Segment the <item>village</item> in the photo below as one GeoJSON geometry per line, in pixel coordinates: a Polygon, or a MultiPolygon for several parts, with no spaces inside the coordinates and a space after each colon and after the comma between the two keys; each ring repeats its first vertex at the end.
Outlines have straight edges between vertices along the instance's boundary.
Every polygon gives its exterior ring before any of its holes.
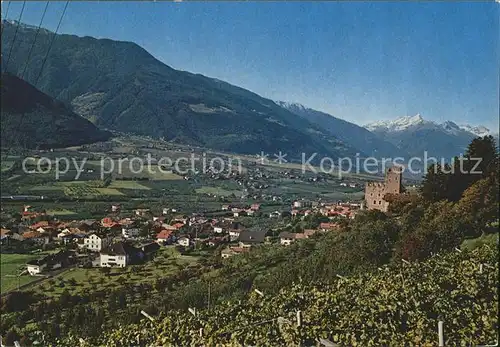
{"type": "Polygon", "coordinates": [[[140,208],[132,211],[124,212],[120,204],[110,204],[106,217],[99,220],[93,219],[62,221],[28,205],[24,205],[21,215],[21,220],[16,230],[1,229],[1,243],[4,251],[16,252],[28,249],[32,251],[50,251],[39,258],[28,261],[22,274],[33,276],[48,276],[59,273],[66,268],[76,267],[95,268],[122,268],[132,265],[142,264],[153,258],[156,252],[163,247],[174,247],[182,252],[204,249],[224,259],[248,252],[254,247],[264,244],[280,247],[289,245],[298,240],[314,237],[316,233],[339,232],[361,210],[365,210],[365,201],[370,209],[376,209],[387,212],[388,202],[384,200],[385,194],[401,194],[401,172],[390,168],[386,173],[385,182],[366,182],[365,200],[351,202],[347,201],[328,202],[303,199],[293,201],[287,211],[277,210],[263,215],[260,203],[245,204],[237,203],[221,204],[217,215],[207,216],[201,213],[182,214],[176,207],[163,207],[160,214],[154,214],[149,208],[140,208]],[[247,227],[240,221],[242,217],[264,220],[263,224],[275,227],[247,227]],[[314,217],[314,222],[307,224],[309,228],[296,222],[314,217]]]}
{"type": "MultiPolygon", "coordinates": [[[[33,276],[41,275],[69,266],[112,267],[122,267],[143,262],[161,247],[176,246],[184,249],[195,248],[205,248],[214,249],[223,245],[219,256],[226,258],[249,251],[252,247],[265,243],[276,243],[276,245],[288,245],[296,240],[311,237],[316,233],[334,231],[340,229],[339,218],[346,219],[353,218],[362,206],[358,203],[345,203],[329,204],[299,200],[294,201],[287,216],[299,219],[315,214],[326,217],[330,222],[321,222],[316,229],[306,229],[300,233],[282,232],[275,238],[267,236],[268,230],[251,231],[235,220],[241,215],[252,216],[259,213],[260,205],[238,206],[223,204],[220,209],[225,212],[224,217],[210,218],[195,214],[188,216],[177,213],[175,208],[164,208],[162,215],[153,215],[149,209],[136,209],[133,216],[121,218],[119,205],[111,205],[109,216],[99,220],[76,220],[63,222],[49,217],[44,211],[35,211],[27,204],[22,212],[22,221],[17,231],[1,228],[1,242],[4,248],[26,247],[56,250],[58,252],[28,262],[26,271],[33,276]]],[[[284,213],[276,211],[258,218],[283,218],[284,213]]]]}

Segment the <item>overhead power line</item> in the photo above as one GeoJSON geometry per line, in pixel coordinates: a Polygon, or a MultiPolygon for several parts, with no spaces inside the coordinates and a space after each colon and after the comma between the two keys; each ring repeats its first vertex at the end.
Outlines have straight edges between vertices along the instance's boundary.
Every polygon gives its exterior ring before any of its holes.
{"type": "MultiPolygon", "coordinates": [[[[54,41],[65,13],[68,5],[69,4],[69,0],[68,0],[65,5],[64,9],[59,20],[56,30],[53,37],[49,44],[48,50],[47,51],[39,73],[34,84],[33,84],[36,88],[36,85],[41,75],[43,68],[44,65],[46,61],[52,45],[54,41]]],[[[16,133],[20,131],[22,127],[24,122],[25,114],[23,114],[20,118],[16,133]]],[[[25,150],[27,149],[27,148],[26,144],[20,146],[25,150]]],[[[47,4],[43,15],[44,16],[46,12],[48,4],[47,4]]],[[[43,20],[43,16],[42,18],[41,24],[43,20]]],[[[39,28],[39,30],[41,26],[40,24],[39,28]]],[[[23,74],[24,76],[24,72],[23,70],[23,74]]],[[[34,41],[33,44],[34,46],[34,41]]]]}
{"type": "Polygon", "coordinates": [[[20,12],[17,24],[12,42],[6,64],[5,63],[5,68],[4,72],[6,72],[9,64],[13,48],[14,47],[16,38],[21,21],[25,6],[26,2],[27,1],[23,1],[21,12],[20,12]]]}
{"type": "Polygon", "coordinates": [[[7,19],[8,14],[11,2],[12,1],[8,1],[5,15],[4,19],[7,19]]]}
{"type": "MultiPolygon", "coordinates": [[[[8,14],[10,6],[10,5],[12,1],[8,1],[6,10],[5,15],[2,19],[8,20],[7,19],[8,14]]],[[[2,26],[1,32],[3,33],[3,28],[2,26]]]]}
{"type": "Polygon", "coordinates": [[[69,2],[69,0],[66,3],[62,13],[55,31],[51,41],[50,42],[45,56],[43,61],[38,75],[35,81],[34,86],[37,86],[39,78],[41,77],[43,69],[48,57],[49,53],[54,42],[61,24],[63,18],[67,9],[69,2]]]}
{"type": "Polygon", "coordinates": [[[25,66],[22,73],[21,78],[22,79],[24,79],[24,76],[30,61],[31,55],[34,47],[43,22],[45,16],[49,5],[49,1],[47,1],[38,27],[33,41],[29,51],[25,66]]]}

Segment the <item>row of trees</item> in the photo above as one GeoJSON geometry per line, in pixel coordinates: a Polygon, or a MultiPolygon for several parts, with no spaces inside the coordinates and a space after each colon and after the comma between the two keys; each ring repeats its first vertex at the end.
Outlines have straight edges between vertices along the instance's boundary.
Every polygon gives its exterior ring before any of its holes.
{"type": "Polygon", "coordinates": [[[460,200],[464,192],[477,181],[484,179],[490,179],[492,184],[498,183],[499,167],[499,156],[495,141],[492,135],[474,139],[469,145],[463,157],[455,157],[451,164],[445,163],[438,163],[430,165],[423,182],[421,192],[422,197],[425,201],[434,202],[445,200],[454,202],[460,200]]]}
{"type": "Polygon", "coordinates": [[[484,234],[498,231],[494,224],[499,218],[498,208],[499,200],[499,155],[494,139],[490,136],[473,139],[468,147],[465,156],[461,158],[457,158],[450,164],[441,165],[437,164],[430,166],[422,184],[419,195],[404,195],[396,197],[390,197],[391,203],[390,212],[395,215],[401,228],[400,240],[398,244],[398,257],[410,259],[421,259],[438,252],[458,246],[465,239],[478,237],[484,234]]]}

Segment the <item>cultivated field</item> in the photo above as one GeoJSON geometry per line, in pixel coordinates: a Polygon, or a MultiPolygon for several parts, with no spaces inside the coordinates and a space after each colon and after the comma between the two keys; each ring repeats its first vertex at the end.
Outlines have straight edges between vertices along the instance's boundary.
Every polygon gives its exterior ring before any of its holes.
{"type": "Polygon", "coordinates": [[[64,290],[68,290],[73,295],[80,293],[93,291],[97,286],[103,290],[107,290],[120,287],[127,284],[154,283],[157,279],[176,272],[198,261],[200,257],[180,255],[173,246],[161,248],[158,252],[153,260],[149,261],[143,265],[132,265],[125,268],[117,268],[109,269],[109,272],[100,268],[72,268],[48,280],[38,283],[31,288],[36,291],[53,297],[61,295],[64,290]]]}
{"type": "Polygon", "coordinates": [[[241,196],[242,192],[238,190],[227,190],[220,187],[219,187],[203,186],[205,187],[198,188],[196,189],[196,193],[201,194],[212,194],[218,196],[229,196],[233,194],[236,196],[241,196]]]}
{"type": "Polygon", "coordinates": [[[2,160],[1,163],[0,167],[0,171],[6,171],[10,170],[15,163],[15,161],[7,160],[2,160]]]}
{"type": "Polygon", "coordinates": [[[37,258],[39,255],[23,254],[8,254],[0,253],[1,279],[1,287],[0,291],[3,293],[7,291],[12,290],[16,288],[18,284],[22,286],[22,285],[33,281],[37,278],[28,275],[18,276],[23,269],[26,269],[26,262],[37,258]]]}
{"type": "Polygon", "coordinates": [[[75,215],[75,212],[67,209],[54,209],[52,210],[48,210],[45,212],[49,215],[56,216],[68,216],[75,215]]]}
{"type": "Polygon", "coordinates": [[[115,180],[110,184],[108,188],[119,189],[124,189],[143,190],[150,190],[151,188],[144,185],[136,181],[115,180]]]}

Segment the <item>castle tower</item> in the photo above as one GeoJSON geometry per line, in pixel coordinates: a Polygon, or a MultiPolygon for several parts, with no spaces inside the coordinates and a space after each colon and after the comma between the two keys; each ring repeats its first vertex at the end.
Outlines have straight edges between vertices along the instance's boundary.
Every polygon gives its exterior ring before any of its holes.
{"type": "Polygon", "coordinates": [[[365,190],[365,200],[367,209],[374,209],[386,212],[388,212],[389,202],[384,200],[384,196],[387,194],[401,194],[402,190],[402,173],[403,169],[400,167],[391,167],[386,171],[385,180],[384,182],[370,182],[366,183],[365,190]]]}
{"type": "Polygon", "coordinates": [[[402,173],[403,169],[400,167],[395,166],[390,168],[386,171],[385,179],[385,183],[386,189],[385,193],[394,194],[400,194],[402,191],[402,173]]]}

